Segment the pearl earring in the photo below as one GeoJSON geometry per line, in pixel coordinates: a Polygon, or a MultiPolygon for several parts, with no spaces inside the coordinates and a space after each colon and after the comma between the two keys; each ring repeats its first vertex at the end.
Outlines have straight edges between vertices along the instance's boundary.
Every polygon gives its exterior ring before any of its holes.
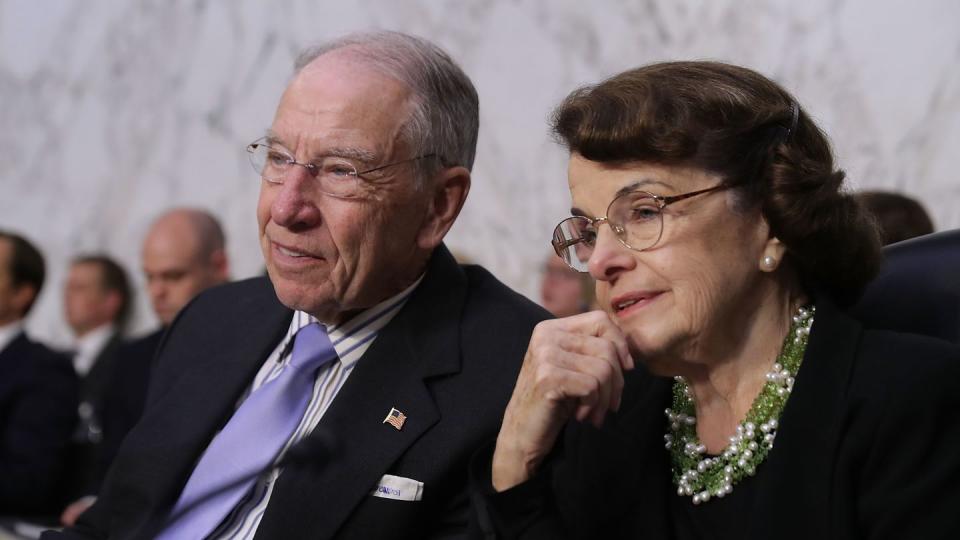
{"type": "Polygon", "coordinates": [[[770,271],[774,270],[777,264],[777,260],[773,257],[768,255],[763,257],[762,261],[762,265],[765,270],[770,271]]]}

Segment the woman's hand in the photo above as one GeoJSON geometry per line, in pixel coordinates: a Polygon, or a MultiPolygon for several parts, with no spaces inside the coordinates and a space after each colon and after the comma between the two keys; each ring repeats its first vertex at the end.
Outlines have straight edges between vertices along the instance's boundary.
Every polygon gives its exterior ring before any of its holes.
{"type": "Polygon", "coordinates": [[[513,394],[506,410],[494,453],[492,475],[493,487],[500,492],[528,480],[552,448],[563,426],[573,414],[579,421],[588,420],[596,426],[600,426],[608,412],[619,410],[623,385],[623,371],[634,367],[625,338],[620,330],[603,311],[596,311],[561,319],[541,322],[534,330],[513,394]]]}

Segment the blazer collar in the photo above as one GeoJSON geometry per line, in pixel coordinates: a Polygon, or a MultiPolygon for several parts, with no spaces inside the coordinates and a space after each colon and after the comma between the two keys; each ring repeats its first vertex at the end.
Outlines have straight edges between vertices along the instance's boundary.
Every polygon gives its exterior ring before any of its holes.
{"type": "Polygon", "coordinates": [[[150,471],[149,481],[141,481],[142,486],[132,486],[151,508],[150,517],[146,513],[132,518],[139,522],[130,524],[142,532],[157,526],[156,520],[163,519],[156,512],[166,513],[179,495],[195,464],[213,436],[232,416],[239,398],[248,387],[257,371],[282,337],[288,327],[292,312],[280,303],[266,278],[262,278],[262,286],[239,296],[236,304],[227,309],[218,311],[223,320],[216,328],[224,328],[224,335],[210,335],[210,329],[196,324],[185,326],[165,336],[162,347],[170,354],[176,354],[177,358],[167,357],[181,371],[167,388],[157,389],[151,380],[151,393],[144,416],[129,435],[125,447],[137,447],[137,452],[121,453],[114,469],[150,471]],[[135,461],[121,463],[128,454],[135,461]]]}
{"type": "Polygon", "coordinates": [[[766,473],[759,478],[758,494],[768,494],[756,502],[755,515],[764,517],[757,522],[751,538],[775,538],[782,533],[783,524],[790,523],[807,531],[803,536],[810,538],[828,538],[833,530],[831,517],[834,506],[831,500],[837,446],[842,435],[846,389],[852,374],[856,352],[862,335],[861,325],[840,311],[829,299],[822,295],[817,299],[815,319],[805,353],[793,390],[782,414],[775,444],[765,463],[766,473]],[[801,501],[802,509],[784,501],[801,501]],[[797,523],[798,510],[803,519],[797,523]],[[784,496],[771,495],[788,491],[784,496]]]}
{"type": "Polygon", "coordinates": [[[460,371],[460,347],[459,322],[466,296],[466,277],[446,248],[440,246],[432,257],[423,281],[400,312],[380,333],[358,364],[313,432],[306,439],[306,444],[320,449],[315,464],[291,464],[281,475],[257,534],[259,538],[290,537],[309,530],[311,535],[323,538],[332,537],[354,508],[365,499],[381,477],[416,440],[439,420],[440,414],[429,387],[429,378],[460,371]],[[393,407],[408,417],[400,431],[383,421],[393,407]],[[288,517],[292,515],[303,516],[294,523],[288,517]]]}

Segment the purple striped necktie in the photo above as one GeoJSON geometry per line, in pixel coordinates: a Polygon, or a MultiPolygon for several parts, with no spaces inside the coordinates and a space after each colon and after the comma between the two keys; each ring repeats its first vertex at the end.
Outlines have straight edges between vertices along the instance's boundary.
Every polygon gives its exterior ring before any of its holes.
{"type": "Polygon", "coordinates": [[[311,397],[318,369],[338,357],[323,325],[312,323],[301,328],[296,334],[290,363],[274,378],[253,391],[236,411],[224,428],[216,435],[195,467],[171,513],[172,520],[156,538],[166,540],[206,537],[229,515],[255,483],[257,472],[268,470],[301,421],[311,397]],[[229,484],[238,482],[247,476],[250,480],[228,488],[229,484]]]}

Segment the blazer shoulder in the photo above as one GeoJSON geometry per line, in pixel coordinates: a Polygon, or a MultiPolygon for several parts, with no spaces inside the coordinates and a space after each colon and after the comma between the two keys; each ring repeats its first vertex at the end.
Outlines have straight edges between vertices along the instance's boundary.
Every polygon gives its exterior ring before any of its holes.
{"type": "Polygon", "coordinates": [[[70,357],[65,353],[50,348],[42,343],[30,339],[23,334],[7,348],[14,352],[13,344],[19,341],[15,354],[30,362],[23,362],[23,368],[29,367],[32,372],[40,374],[52,373],[65,374],[75,378],[75,374],[70,357]]]}
{"type": "Polygon", "coordinates": [[[479,366],[499,379],[504,388],[512,389],[535,326],[540,322],[551,317],[548,312],[502,283],[486,270],[477,266],[466,266],[463,271],[467,278],[467,292],[459,329],[465,366],[479,366]]]}
{"type": "Polygon", "coordinates": [[[865,330],[862,337],[853,374],[851,390],[859,394],[868,394],[886,400],[936,402],[939,396],[956,393],[960,394],[960,347],[946,341],[926,336],[882,330],[865,330]]]}
{"type": "Polygon", "coordinates": [[[156,366],[158,377],[162,378],[169,366],[175,366],[196,356],[185,352],[195,350],[199,347],[205,350],[236,342],[239,336],[255,335],[270,340],[288,324],[291,311],[280,303],[269,280],[263,276],[213,287],[202,292],[180,311],[168,330],[162,336],[157,347],[156,366]]]}
{"type": "MultiPolygon", "coordinates": [[[[212,287],[201,292],[187,305],[194,310],[222,310],[224,306],[228,306],[232,309],[256,309],[265,305],[274,304],[279,304],[272,284],[267,277],[255,277],[212,287]]],[[[189,312],[186,308],[182,312],[189,312]]]]}
{"type": "Polygon", "coordinates": [[[467,311],[468,316],[476,316],[495,321],[502,325],[512,325],[519,324],[532,326],[543,320],[553,318],[551,314],[543,308],[509,287],[503,283],[483,267],[476,265],[463,265],[463,270],[468,282],[468,304],[471,309],[467,311]]]}

